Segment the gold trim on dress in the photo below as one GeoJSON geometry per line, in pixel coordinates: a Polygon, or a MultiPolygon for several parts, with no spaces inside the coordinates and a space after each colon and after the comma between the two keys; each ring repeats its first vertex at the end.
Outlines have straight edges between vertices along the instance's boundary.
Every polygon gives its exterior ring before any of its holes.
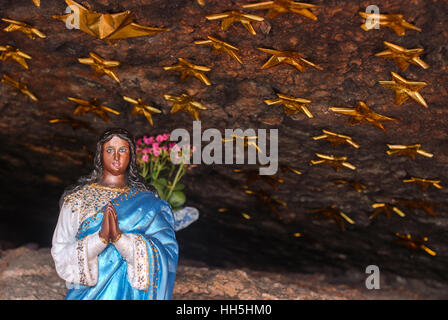
{"type": "Polygon", "coordinates": [[[91,186],[95,188],[106,190],[116,191],[117,192],[125,192],[129,190],[131,188],[127,187],[122,188],[118,187],[110,187],[101,185],[97,183],[93,183],[89,186],[91,186]]]}

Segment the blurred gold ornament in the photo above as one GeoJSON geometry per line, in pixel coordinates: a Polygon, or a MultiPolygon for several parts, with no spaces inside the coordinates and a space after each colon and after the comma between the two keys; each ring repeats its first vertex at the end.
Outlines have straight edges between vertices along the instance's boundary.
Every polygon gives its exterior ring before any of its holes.
{"type": "Polygon", "coordinates": [[[280,169],[281,169],[283,173],[290,172],[292,172],[298,175],[303,175],[301,174],[303,173],[298,170],[286,165],[280,165],[280,169]]]}
{"type": "Polygon", "coordinates": [[[144,104],[144,102],[140,97],[136,100],[132,98],[123,95],[123,99],[128,102],[132,104],[133,104],[133,108],[131,112],[132,115],[139,114],[143,114],[146,118],[152,127],[153,123],[152,114],[157,113],[161,113],[162,111],[149,105],[144,104]]]}
{"type": "Polygon", "coordinates": [[[36,7],[40,7],[41,3],[40,4],[40,0],[32,0],[36,7]]]}
{"type": "Polygon", "coordinates": [[[2,30],[6,31],[4,32],[9,32],[20,31],[26,34],[29,38],[33,40],[36,39],[36,36],[42,38],[46,38],[46,35],[37,29],[23,22],[15,20],[4,18],[2,18],[2,20],[10,24],[2,30]]]}
{"type": "Polygon", "coordinates": [[[288,12],[292,12],[314,20],[319,19],[308,9],[319,7],[316,5],[301,2],[297,2],[292,0],[274,0],[272,1],[266,1],[262,2],[243,5],[243,8],[249,9],[260,10],[269,10],[266,16],[269,18],[274,18],[281,14],[288,12]]]}
{"type": "Polygon", "coordinates": [[[395,235],[400,239],[393,242],[403,246],[416,250],[420,250],[424,251],[430,255],[432,256],[436,256],[436,252],[430,249],[424,244],[428,241],[428,237],[424,237],[418,238],[413,239],[411,235],[409,234],[404,234],[396,233],[395,235]]]}
{"type": "Polygon", "coordinates": [[[246,194],[253,195],[265,205],[273,212],[276,213],[279,219],[283,219],[282,218],[279,211],[278,206],[286,207],[287,206],[286,202],[273,198],[270,194],[263,190],[258,191],[248,190],[244,190],[246,194]]]}
{"type": "Polygon", "coordinates": [[[251,216],[244,212],[241,213],[241,214],[245,219],[250,220],[251,218],[251,216]]]}
{"type": "Polygon", "coordinates": [[[244,13],[236,11],[228,11],[223,13],[208,15],[205,17],[209,20],[215,20],[222,19],[221,29],[225,31],[232,25],[236,22],[240,22],[252,35],[257,35],[251,23],[255,21],[259,22],[264,20],[264,18],[259,16],[244,13]]]}
{"type": "Polygon", "coordinates": [[[199,114],[199,110],[207,110],[207,108],[201,103],[191,97],[187,94],[182,94],[179,96],[177,96],[166,94],[163,96],[167,100],[173,102],[173,105],[170,112],[172,114],[180,112],[187,112],[191,114],[196,121],[200,121],[199,114]]]}
{"type": "Polygon", "coordinates": [[[107,113],[108,112],[118,115],[121,113],[109,107],[102,105],[97,98],[93,98],[89,100],[85,100],[71,97],[66,97],[71,101],[77,103],[76,108],[73,113],[75,115],[85,115],[88,111],[96,115],[105,121],[109,123],[110,119],[107,113]]]}
{"type": "Polygon", "coordinates": [[[120,65],[120,61],[111,60],[107,60],[101,57],[93,52],[89,52],[90,58],[78,58],[78,61],[83,64],[90,65],[97,75],[101,75],[105,74],[117,82],[121,82],[115,72],[114,73],[115,68],[120,65]]]}
{"type": "Polygon", "coordinates": [[[428,109],[428,105],[418,91],[419,90],[427,86],[426,82],[409,81],[397,74],[391,71],[392,77],[392,81],[379,81],[380,84],[391,89],[395,91],[396,95],[396,104],[400,105],[406,101],[409,97],[418,103],[428,109]]]}
{"type": "Polygon", "coordinates": [[[422,144],[406,145],[393,145],[387,144],[390,150],[387,151],[387,154],[391,156],[394,155],[402,155],[407,156],[413,160],[414,160],[417,154],[419,154],[426,157],[431,158],[435,155],[426,151],[420,149],[421,145],[422,144]]]}
{"type": "Polygon", "coordinates": [[[440,184],[441,180],[435,180],[425,179],[412,177],[409,179],[404,179],[403,182],[406,183],[413,183],[417,184],[422,191],[426,191],[428,188],[428,187],[432,186],[438,189],[443,189],[444,187],[440,184]]]}
{"type": "MultiPolygon", "coordinates": [[[[370,14],[366,12],[359,12],[360,16],[366,19],[371,19],[366,21],[379,21],[379,26],[381,27],[383,26],[388,27],[393,30],[396,34],[400,36],[404,36],[406,29],[410,29],[414,30],[421,31],[421,28],[415,26],[405,21],[403,14],[378,14],[372,13],[370,14]]],[[[360,26],[365,31],[371,30],[373,26],[369,28],[365,23],[360,26]]]]}
{"type": "Polygon", "coordinates": [[[405,214],[398,208],[397,207],[390,204],[384,203],[375,203],[371,205],[373,206],[371,207],[375,209],[374,211],[369,217],[369,219],[372,219],[382,212],[384,212],[384,213],[389,220],[394,212],[395,213],[401,217],[405,217],[405,214]]]}
{"type": "Polygon", "coordinates": [[[290,96],[281,93],[277,93],[278,99],[274,99],[264,100],[265,103],[270,106],[273,105],[284,105],[284,111],[286,115],[296,114],[302,111],[309,119],[314,117],[305,104],[313,102],[311,100],[290,96]]]}
{"type": "Polygon", "coordinates": [[[423,61],[419,58],[420,54],[425,50],[421,48],[413,49],[407,49],[398,45],[385,41],[384,42],[387,48],[388,49],[379,53],[375,54],[375,56],[385,58],[389,58],[393,59],[396,64],[403,72],[406,71],[410,64],[416,65],[426,69],[430,66],[423,61]]]}
{"type": "Polygon", "coordinates": [[[1,82],[7,84],[16,89],[22,93],[28,96],[31,100],[36,101],[38,101],[38,98],[28,89],[27,85],[24,84],[18,81],[17,81],[10,77],[5,74],[3,74],[3,76],[1,80],[1,82]]]}
{"type": "Polygon", "coordinates": [[[20,65],[26,69],[28,69],[28,67],[27,63],[25,59],[33,59],[29,55],[23,52],[18,49],[16,49],[10,45],[5,45],[7,46],[0,46],[0,61],[4,61],[13,60],[20,64],[20,65]]]}
{"type": "Polygon", "coordinates": [[[298,233],[294,233],[293,236],[296,237],[300,237],[303,235],[301,233],[297,232],[298,233]]]}
{"type": "Polygon", "coordinates": [[[70,0],[65,0],[66,4],[75,12],[70,14],[60,15],[54,15],[53,18],[61,20],[68,25],[77,11],[79,14],[79,24],[76,28],[99,39],[116,40],[151,35],[169,30],[166,28],[158,28],[143,26],[133,22],[134,15],[131,11],[127,10],[123,12],[110,14],[108,13],[104,14],[91,11],[74,1],[70,0]]]}
{"type": "Polygon", "coordinates": [[[59,119],[55,119],[49,120],[49,123],[53,124],[62,123],[66,123],[70,124],[73,129],[76,130],[80,128],[84,128],[94,133],[97,133],[87,122],[76,119],[73,118],[68,116],[64,116],[64,117],[59,119]]]}
{"type": "Polygon", "coordinates": [[[308,209],[307,212],[312,213],[317,213],[319,218],[325,218],[329,219],[330,218],[334,220],[340,227],[342,231],[345,231],[345,225],[344,220],[351,224],[355,224],[355,222],[351,219],[343,212],[334,205],[330,207],[318,209],[308,209]]]}
{"type": "Polygon", "coordinates": [[[306,65],[311,66],[319,70],[323,70],[323,68],[303,58],[301,54],[297,52],[287,51],[281,51],[270,49],[262,48],[258,48],[259,50],[272,55],[269,59],[260,69],[265,69],[270,68],[276,66],[280,64],[286,64],[290,65],[294,67],[301,72],[304,72],[306,69],[306,65]]]}
{"type": "Polygon", "coordinates": [[[347,158],[346,156],[338,157],[337,157],[333,155],[327,155],[316,153],[315,153],[318,158],[320,158],[320,160],[312,160],[310,161],[312,165],[326,164],[332,167],[333,167],[334,170],[338,172],[342,167],[345,167],[355,171],[356,167],[355,166],[347,162],[346,163],[347,158]]]}
{"type": "Polygon", "coordinates": [[[233,138],[225,139],[227,138],[222,138],[222,142],[231,142],[236,141],[236,143],[240,143],[242,142],[243,144],[244,147],[248,147],[251,146],[255,148],[259,153],[263,153],[256,143],[258,136],[243,136],[243,137],[236,135],[232,134],[231,137],[233,138]],[[237,142],[240,141],[242,141],[241,142],[237,142]]]}
{"type": "Polygon", "coordinates": [[[218,208],[218,212],[223,213],[228,211],[228,208],[218,208]]]}
{"type": "Polygon", "coordinates": [[[206,5],[205,4],[205,0],[197,0],[197,3],[202,6],[206,5]]]}
{"type": "Polygon", "coordinates": [[[194,41],[195,44],[203,45],[204,44],[212,46],[213,50],[212,52],[215,54],[219,54],[221,52],[227,53],[230,56],[236,60],[241,64],[243,64],[243,62],[237,54],[238,48],[230,44],[219,39],[215,38],[211,36],[207,36],[208,40],[202,40],[194,41]]]}
{"type": "Polygon", "coordinates": [[[351,116],[348,122],[349,125],[353,125],[361,123],[369,123],[381,129],[381,130],[386,131],[381,121],[397,121],[396,119],[384,116],[374,112],[362,101],[359,101],[355,108],[335,107],[330,107],[329,109],[334,112],[346,115],[351,116]]]}
{"type": "Polygon", "coordinates": [[[343,179],[336,179],[338,180],[334,180],[333,183],[338,184],[346,184],[350,186],[354,189],[359,193],[363,192],[362,191],[367,189],[367,186],[357,181],[350,181],[343,179]]]}
{"type": "Polygon", "coordinates": [[[400,199],[402,200],[397,200],[397,202],[408,207],[410,209],[419,209],[423,210],[430,215],[434,217],[436,217],[435,211],[433,207],[441,205],[437,203],[433,203],[421,200],[406,200],[400,199]]]}
{"type": "Polygon", "coordinates": [[[326,139],[331,143],[333,147],[336,147],[341,144],[345,143],[350,145],[353,147],[358,149],[360,146],[353,141],[351,137],[336,133],[324,129],[321,131],[325,134],[322,135],[313,137],[314,140],[317,140],[326,139]]]}
{"type": "Polygon", "coordinates": [[[186,80],[187,78],[192,76],[195,77],[205,84],[207,85],[211,85],[211,83],[204,73],[210,71],[211,69],[210,67],[204,66],[195,65],[182,58],[178,58],[178,63],[171,66],[166,66],[162,68],[165,70],[181,71],[180,77],[182,82],[186,80]]]}
{"type": "Polygon", "coordinates": [[[245,180],[246,185],[249,185],[256,181],[260,180],[266,182],[275,190],[279,189],[277,183],[283,183],[284,181],[283,179],[270,175],[260,175],[258,170],[235,169],[234,169],[233,171],[239,173],[244,173],[246,178],[246,182],[245,180]]]}

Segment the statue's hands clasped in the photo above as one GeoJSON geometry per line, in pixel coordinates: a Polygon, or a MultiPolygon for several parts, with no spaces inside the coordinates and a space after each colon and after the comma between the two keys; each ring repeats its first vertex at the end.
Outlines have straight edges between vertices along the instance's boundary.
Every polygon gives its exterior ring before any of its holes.
{"type": "Polygon", "coordinates": [[[114,205],[109,201],[106,207],[104,212],[101,230],[99,231],[99,235],[102,241],[106,243],[112,242],[116,242],[120,238],[122,233],[120,229],[119,230],[117,215],[114,205]]]}

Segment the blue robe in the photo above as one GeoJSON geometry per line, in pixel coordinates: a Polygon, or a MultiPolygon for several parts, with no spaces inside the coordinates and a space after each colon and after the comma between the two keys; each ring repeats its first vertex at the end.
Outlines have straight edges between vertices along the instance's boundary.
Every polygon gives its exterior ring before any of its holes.
{"type": "MultiPolygon", "coordinates": [[[[138,192],[133,188],[112,200],[117,213],[119,228],[123,233],[136,234],[145,243],[148,260],[146,266],[150,281],[145,290],[139,290],[131,286],[127,273],[127,263],[113,244],[109,244],[98,256],[98,281],[94,287],[80,285],[76,287],[69,289],[65,299],[70,300],[150,300],[171,299],[175,280],[178,258],[178,245],[175,237],[173,212],[168,202],[156,198],[152,192],[138,192]]],[[[83,221],[78,230],[77,238],[79,240],[101,229],[104,206],[94,215],[83,221]]]]}

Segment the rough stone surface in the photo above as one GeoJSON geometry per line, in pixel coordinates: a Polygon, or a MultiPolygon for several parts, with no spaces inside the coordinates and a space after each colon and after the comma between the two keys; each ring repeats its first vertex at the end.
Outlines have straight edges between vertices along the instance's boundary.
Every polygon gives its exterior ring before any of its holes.
{"type": "MultiPolygon", "coordinates": [[[[363,279],[358,278],[354,281],[343,284],[340,280],[320,274],[285,273],[259,272],[246,269],[231,269],[213,268],[186,261],[182,261],[179,265],[172,299],[178,300],[205,300],[210,299],[255,300],[306,300],[387,299],[438,299],[445,298],[442,288],[434,289],[429,289],[423,281],[408,282],[404,279],[390,276],[381,280],[383,284],[379,290],[368,290],[363,286],[363,279]],[[388,282],[394,285],[384,284],[388,282]]],[[[58,300],[63,299],[66,293],[65,283],[56,274],[49,249],[32,250],[25,247],[1,252],[0,261],[0,300],[58,300]]]]}
{"type": "MultiPolygon", "coordinates": [[[[353,269],[360,271],[372,264],[407,279],[427,279],[446,284],[448,263],[447,212],[448,170],[447,58],[446,1],[380,1],[381,13],[403,13],[407,21],[422,28],[422,32],[407,30],[403,38],[386,28],[365,32],[359,27],[363,21],[357,14],[372,3],[368,1],[311,1],[322,6],[312,10],[319,18],[316,22],[291,13],[253,24],[258,35],[252,36],[238,23],[226,31],[220,30],[220,22],[206,20],[205,15],[240,8],[241,1],[207,0],[204,8],[192,0],[149,1],[122,0],[82,1],[98,12],[118,12],[128,9],[135,12],[136,22],[145,25],[172,28],[169,32],[110,43],[96,39],[79,31],[66,29],[63,23],[50,17],[65,11],[64,1],[43,0],[41,9],[34,7],[31,0],[7,0],[0,3],[1,16],[30,23],[46,34],[46,39],[29,40],[24,34],[0,32],[0,45],[11,44],[32,56],[28,72],[15,63],[0,62],[0,71],[25,82],[40,100],[34,103],[4,84],[0,84],[0,193],[0,239],[6,248],[33,241],[48,247],[58,214],[58,200],[65,187],[90,170],[97,135],[85,129],[74,130],[67,124],[49,124],[48,120],[72,114],[75,106],[66,96],[88,99],[94,96],[122,113],[107,123],[91,114],[77,118],[88,122],[97,133],[111,125],[129,128],[138,136],[167,132],[177,128],[193,129],[190,114],[168,114],[172,105],[163,99],[163,94],[189,93],[201,100],[209,109],[201,112],[202,128],[218,128],[223,134],[225,128],[279,128],[279,162],[302,171],[302,176],[279,171],[278,176],[285,180],[276,190],[264,182],[254,182],[248,187],[265,190],[286,203],[277,214],[243,191],[244,176],[233,172],[239,165],[200,165],[185,177],[189,205],[197,207],[201,214],[200,220],[177,235],[183,257],[218,267],[230,266],[260,270],[345,274],[353,269]],[[386,133],[370,125],[346,126],[346,116],[333,114],[328,108],[334,106],[352,107],[361,99],[375,111],[400,120],[398,124],[386,123],[386,133]],[[394,93],[378,84],[378,80],[390,80],[392,70],[411,80],[426,81],[429,85],[420,91],[430,107],[426,109],[409,100],[401,106],[394,105],[394,93]],[[425,200],[438,204],[435,218],[420,210],[401,209],[407,213],[405,218],[380,216],[370,221],[371,203],[392,202],[398,198],[425,200]],[[394,42],[407,48],[425,48],[421,58],[431,66],[425,70],[412,65],[402,73],[391,60],[378,58],[373,55],[385,49],[382,41],[394,42]],[[323,72],[309,67],[304,74],[287,65],[261,71],[269,56],[256,50],[260,47],[299,51],[309,60],[323,67],[323,72]],[[208,75],[213,85],[207,87],[194,78],[181,83],[177,73],[164,71],[162,67],[176,63],[178,56],[212,68],[208,75]],[[308,107],[315,116],[312,120],[301,114],[287,117],[281,107],[268,107],[262,100],[275,98],[276,91],[312,100],[308,107]],[[87,57],[92,50],[104,57],[122,61],[117,73],[121,81],[119,85],[106,76],[97,77],[90,68],[77,62],[76,58],[87,57]],[[336,205],[356,222],[343,233],[333,221],[315,219],[306,209],[326,207],[336,205]],[[196,45],[192,41],[204,39],[210,34],[237,46],[244,64],[239,64],[226,55],[212,55],[209,47],[196,45]],[[150,128],[143,116],[130,116],[130,107],[121,95],[138,97],[163,110],[163,115],[154,116],[155,128],[150,128]],[[436,258],[394,244],[396,232],[429,237],[428,246],[437,252],[436,258]],[[344,169],[335,173],[330,167],[309,165],[315,152],[347,156],[357,170],[344,169]],[[418,156],[414,161],[405,157],[390,157],[385,154],[388,144],[421,144],[423,149],[435,154],[431,159],[418,156]],[[327,141],[315,141],[311,138],[321,134],[322,128],[348,135],[361,145],[360,150],[345,146],[333,149],[327,141]],[[424,192],[402,180],[410,176],[441,179],[445,189],[429,189],[424,192]],[[360,180],[368,189],[360,194],[345,185],[334,185],[332,179],[360,180]],[[251,215],[250,221],[243,218],[241,212],[251,215]],[[228,212],[217,212],[222,207],[228,208],[228,212]],[[298,231],[303,237],[292,237],[298,231]]],[[[234,295],[236,289],[222,284],[222,290],[234,295]]],[[[263,10],[250,12],[264,16],[263,10]]]]}

